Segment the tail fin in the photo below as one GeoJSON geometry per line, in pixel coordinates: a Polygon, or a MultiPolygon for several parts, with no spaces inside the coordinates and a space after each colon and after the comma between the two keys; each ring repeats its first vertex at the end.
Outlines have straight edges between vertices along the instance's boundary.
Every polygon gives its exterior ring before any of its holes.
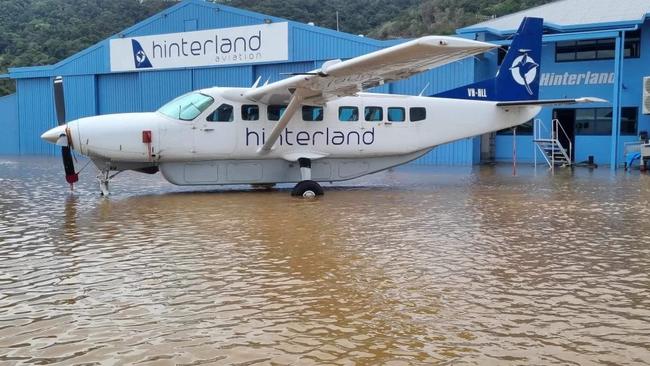
{"type": "Polygon", "coordinates": [[[533,100],[538,99],[539,90],[540,68],[543,25],[543,19],[527,17],[523,20],[497,73],[495,78],[479,82],[434,95],[436,97],[460,99],[494,101],[510,101],[533,100]]]}

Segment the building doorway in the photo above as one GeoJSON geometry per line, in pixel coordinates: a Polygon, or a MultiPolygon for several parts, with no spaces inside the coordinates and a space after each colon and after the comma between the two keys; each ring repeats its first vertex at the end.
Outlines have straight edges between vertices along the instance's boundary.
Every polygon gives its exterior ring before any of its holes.
{"type": "Polygon", "coordinates": [[[566,135],[560,131],[558,133],[558,139],[560,143],[564,148],[568,150],[570,143],[573,148],[570,157],[572,162],[574,160],[575,152],[575,127],[576,113],[575,109],[553,109],[553,119],[557,119],[562,127],[566,133],[566,135]]]}

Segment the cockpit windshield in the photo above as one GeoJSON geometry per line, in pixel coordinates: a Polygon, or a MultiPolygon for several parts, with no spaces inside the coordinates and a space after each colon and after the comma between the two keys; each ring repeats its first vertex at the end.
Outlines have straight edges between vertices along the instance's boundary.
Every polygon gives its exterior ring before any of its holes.
{"type": "Polygon", "coordinates": [[[187,121],[190,121],[194,119],[210,106],[215,100],[211,97],[197,92],[193,92],[179,97],[166,104],[157,111],[171,118],[187,121]]]}

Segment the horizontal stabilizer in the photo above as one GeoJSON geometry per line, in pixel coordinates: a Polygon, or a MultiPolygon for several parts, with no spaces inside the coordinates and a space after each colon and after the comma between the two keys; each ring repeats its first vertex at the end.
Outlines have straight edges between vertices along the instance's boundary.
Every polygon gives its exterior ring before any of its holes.
{"type": "Polygon", "coordinates": [[[557,99],[535,100],[508,101],[495,103],[499,107],[524,106],[538,106],[559,105],[563,105],[583,103],[608,103],[608,101],[600,98],[590,97],[581,97],[583,98],[569,99],[557,99]]]}

